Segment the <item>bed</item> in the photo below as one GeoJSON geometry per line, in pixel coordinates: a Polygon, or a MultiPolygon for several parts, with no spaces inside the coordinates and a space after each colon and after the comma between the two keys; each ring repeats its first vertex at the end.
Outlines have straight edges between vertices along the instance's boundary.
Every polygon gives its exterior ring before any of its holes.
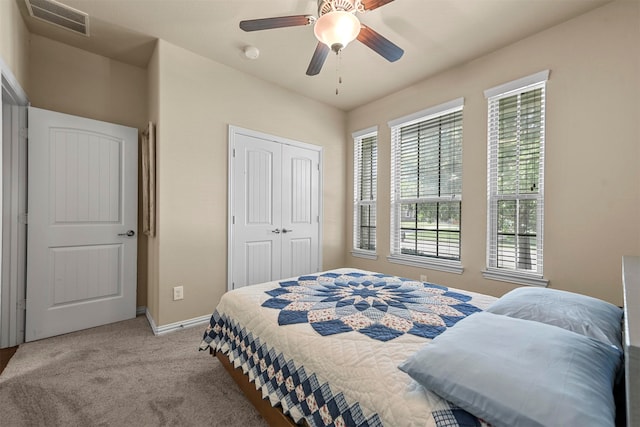
{"type": "MultiPolygon", "coordinates": [[[[605,327],[588,325],[592,337],[526,318],[541,315],[539,308],[513,313],[513,306],[535,298],[540,289],[532,289],[533,293],[498,299],[490,296],[349,267],[246,287],[226,293],[214,311],[200,347],[216,356],[271,425],[348,426],[495,426],[536,425],[533,420],[551,404],[558,406],[539,425],[607,425],[615,416],[612,387],[619,382],[622,362],[621,310],[609,303],[602,315],[605,327]],[[575,354],[593,351],[597,353],[580,359],[588,365],[578,367],[588,373],[586,387],[581,376],[576,390],[555,384],[567,369],[558,359],[575,365],[575,354]],[[530,383],[524,387],[528,407],[522,408],[512,384],[526,372],[540,368],[541,362],[546,373],[527,377],[542,377],[551,384],[530,383]],[[562,350],[558,356],[539,342],[549,335],[553,336],[550,347],[575,339],[575,352],[562,350]],[[585,405],[604,402],[596,415],[585,405]],[[539,399],[529,397],[532,386],[542,391],[539,399]],[[573,405],[581,407],[568,415],[563,405],[573,405]],[[606,327],[618,316],[617,332],[606,327]],[[602,375],[591,375],[594,367],[588,363],[596,363],[602,375]],[[514,355],[504,350],[517,345],[521,346],[514,355]]],[[[579,315],[586,309],[580,305],[579,315]]]]}

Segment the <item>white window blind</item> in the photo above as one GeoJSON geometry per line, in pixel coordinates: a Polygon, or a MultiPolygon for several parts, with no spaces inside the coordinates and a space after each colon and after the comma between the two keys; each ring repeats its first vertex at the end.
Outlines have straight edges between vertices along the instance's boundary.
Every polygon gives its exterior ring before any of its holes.
{"type": "Polygon", "coordinates": [[[396,120],[391,124],[392,151],[391,190],[392,205],[391,222],[391,258],[404,259],[412,263],[421,263],[427,260],[460,261],[460,232],[462,191],[462,112],[463,98],[426,111],[431,114],[419,116],[413,115],[409,121],[396,120]]]}
{"type": "Polygon", "coordinates": [[[377,129],[354,134],[354,219],[353,242],[354,252],[376,253],[376,210],[377,176],[377,129]]]}
{"type": "Polygon", "coordinates": [[[528,85],[515,88],[511,87],[509,91],[488,96],[488,219],[487,270],[529,275],[542,278],[543,270],[544,156],[545,130],[545,89],[548,71],[523,79],[528,85]]]}

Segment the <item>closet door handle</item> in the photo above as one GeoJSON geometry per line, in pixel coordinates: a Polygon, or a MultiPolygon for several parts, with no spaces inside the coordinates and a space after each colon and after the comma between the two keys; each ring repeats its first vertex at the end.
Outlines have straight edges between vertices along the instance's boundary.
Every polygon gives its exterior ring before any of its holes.
{"type": "Polygon", "coordinates": [[[278,234],[282,231],[281,230],[277,228],[273,230],[272,229],[272,233],[278,234]]]}
{"type": "Polygon", "coordinates": [[[286,230],[288,229],[284,228],[282,230],[283,233],[293,232],[293,231],[292,229],[286,230]]]}

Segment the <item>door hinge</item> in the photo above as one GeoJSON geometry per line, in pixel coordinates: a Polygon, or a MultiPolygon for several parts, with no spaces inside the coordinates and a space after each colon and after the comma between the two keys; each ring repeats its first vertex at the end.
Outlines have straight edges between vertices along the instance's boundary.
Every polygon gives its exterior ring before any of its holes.
{"type": "Polygon", "coordinates": [[[232,282],[232,290],[235,289],[235,282],[232,282]]]}
{"type": "Polygon", "coordinates": [[[236,155],[236,151],[234,147],[233,150],[232,156],[235,157],[236,155]]]}
{"type": "Polygon", "coordinates": [[[20,311],[25,311],[26,309],[26,299],[22,299],[17,301],[17,310],[20,311]]]}
{"type": "Polygon", "coordinates": [[[235,223],[235,216],[232,216],[232,225],[236,224],[235,223]]]}
{"type": "Polygon", "coordinates": [[[18,223],[23,224],[28,224],[28,213],[22,213],[18,215],[18,223]]]}

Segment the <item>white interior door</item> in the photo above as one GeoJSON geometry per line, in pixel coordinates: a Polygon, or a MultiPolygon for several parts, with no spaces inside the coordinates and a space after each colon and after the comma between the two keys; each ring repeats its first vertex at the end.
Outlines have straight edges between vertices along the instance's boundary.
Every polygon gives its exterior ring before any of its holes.
{"type": "Polygon", "coordinates": [[[233,173],[234,188],[233,193],[233,219],[234,224],[233,241],[233,285],[237,287],[269,281],[280,276],[281,228],[281,217],[280,206],[282,201],[281,192],[281,144],[247,135],[239,135],[236,140],[233,173]]]}
{"type": "Polygon", "coordinates": [[[282,149],[283,176],[282,181],[282,245],[281,278],[297,276],[318,271],[319,201],[318,197],[319,191],[319,152],[283,144],[282,149]]]}
{"type": "Polygon", "coordinates": [[[26,341],[34,340],[132,318],[136,315],[137,221],[137,129],[29,107],[28,211],[26,341]]]}
{"type": "Polygon", "coordinates": [[[230,147],[232,154],[230,165],[232,180],[230,187],[230,254],[230,289],[318,271],[320,263],[320,219],[319,208],[320,204],[319,151],[277,141],[255,132],[240,131],[233,133],[230,147]]]}

